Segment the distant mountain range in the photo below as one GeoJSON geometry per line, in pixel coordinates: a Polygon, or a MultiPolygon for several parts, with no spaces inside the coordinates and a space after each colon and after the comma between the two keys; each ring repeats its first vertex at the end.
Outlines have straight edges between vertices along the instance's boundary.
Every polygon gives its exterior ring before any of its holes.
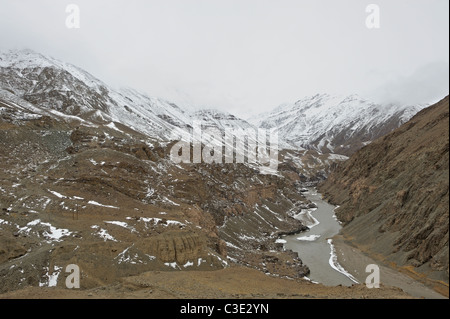
{"type": "Polygon", "coordinates": [[[95,125],[104,124],[119,123],[148,136],[165,141],[170,140],[174,130],[190,128],[194,120],[200,120],[207,125],[222,128],[273,128],[279,131],[280,147],[290,149],[312,149],[324,153],[333,153],[347,155],[396,128],[408,120],[424,106],[381,105],[362,99],[356,95],[346,96],[333,96],[326,94],[320,94],[302,99],[292,104],[285,104],[268,113],[258,115],[246,121],[228,113],[216,110],[187,111],[166,100],[145,95],[129,88],[115,89],[80,68],[30,50],[17,50],[0,53],[0,98],[15,102],[18,106],[51,116],[61,117],[65,116],[95,125]]]}

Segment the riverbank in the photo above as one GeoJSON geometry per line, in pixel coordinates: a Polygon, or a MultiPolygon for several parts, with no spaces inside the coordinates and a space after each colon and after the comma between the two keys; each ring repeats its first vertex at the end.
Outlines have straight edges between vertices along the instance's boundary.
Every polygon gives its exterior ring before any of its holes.
{"type": "Polygon", "coordinates": [[[387,286],[398,287],[410,295],[416,298],[439,299],[444,299],[448,298],[428,287],[422,283],[414,279],[409,276],[389,267],[370,257],[354,246],[340,234],[333,237],[333,243],[335,247],[338,262],[353,276],[361,283],[365,283],[366,277],[370,274],[365,272],[366,266],[370,264],[375,264],[379,266],[380,270],[380,282],[382,286],[387,286]]]}
{"type": "MultiPolygon", "coordinates": [[[[374,264],[380,266],[380,282],[383,287],[397,287],[416,298],[427,298],[438,299],[446,297],[422,283],[391,267],[373,259],[352,244],[351,239],[342,237],[341,226],[334,213],[336,207],[323,200],[321,194],[312,188],[303,194],[318,207],[314,209],[304,210],[295,217],[311,228],[310,232],[297,236],[287,236],[283,238],[286,242],[284,248],[294,250],[311,270],[309,278],[314,281],[331,287],[339,285],[350,286],[356,282],[364,285],[369,273],[365,272],[367,265],[374,264]]],[[[446,289],[441,289],[444,293],[446,289]]]]}

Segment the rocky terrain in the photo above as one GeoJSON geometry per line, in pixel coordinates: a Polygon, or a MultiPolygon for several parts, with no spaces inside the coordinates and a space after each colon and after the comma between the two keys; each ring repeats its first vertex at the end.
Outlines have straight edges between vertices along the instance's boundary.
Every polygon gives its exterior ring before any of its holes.
{"type": "Polygon", "coordinates": [[[311,283],[304,280],[297,280],[268,276],[261,272],[247,267],[232,266],[224,269],[213,271],[180,271],[176,272],[158,271],[145,272],[139,275],[121,278],[119,282],[89,289],[65,289],[57,287],[28,287],[0,295],[1,299],[40,299],[44,298],[65,299],[108,299],[115,298],[124,299],[128,298],[151,299],[256,299],[411,299],[411,297],[400,289],[396,288],[381,287],[380,289],[368,289],[363,285],[357,285],[350,287],[330,287],[311,283]]]}
{"type": "Polygon", "coordinates": [[[0,104],[0,157],[2,166],[0,196],[1,203],[0,222],[1,235],[0,272],[3,292],[31,285],[64,285],[57,279],[62,268],[71,263],[78,264],[83,270],[83,286],[87,288],[112,282],[118,278],[151,270],[177,271],[182,270],[215,270],[228,267],[230,262],[247,265],[275,275],[300,278],[309,272],[296,255],[286,252],[275,242],[279,233],[305,230],[301,223],[290,216],[289,211],[295,211],[308,204],[293,186],[293,180],[269,175],[259,175],[251,168],[243,164],[233,166],[222,164],[212,165],[174,164],[169,157],[170,144],[165,146],[152,141],[124,126],[114,127],[105,126],[91,127],[25,112],[19,113],[4,99],[0,104]]]}
{"type": "Polygon", "coordinates": [[[430,282],[435,288],[448,295],[449,265],[448,245],[449,239],[449,98],[447,97],[438,103],[421,111],[409,121],[391,133],[373,142],[356,153],[347,161],[338,166],[329,178],[320,187],[321,192],[333,203],[340,206],[335,215],[345,224],[342,232],[344,236],[363,250],[395,267],[400,268],[414,277],[430,282]]]}
{"type": "Polygon", "coordinates": [[[170,142],[176,136],[186,136],[185,131],[192,128],[193,121],[201,121],[203,126],[224,129],[244,130],[261,128],[278,130],[280,148],[296,153],[296,157],[309,163],[307,167],[302,164],[296,166],[304,176],[327,176],[330,163],[341,161],[358,149],[394,129],[414,115],[422,106],[382,105],[370,102],[355,95],[345,97],[322,94],[302,99],[293,104],[282,105],[270,113],[258,115],[246,121],[227,113],[212,109],[193,112],[181,108],[175,104],[160,98],[150,97],[129,88],[116,89],[106,84],[84,70],[72,65],[30,50],[13,50],[0,53],[0,96],[32,112],[53,117],[70,119],[87,125],[120,123],[146,136],[155,137],[160,141],[170,142]],[[305,149],[313,151],[305,153],[305,149]]]}
{"type": "MultiPolygon", "coordinates": [[[[237,164],[176,164],[170,158],[172,146],[178,141],[173,134],[183,135],[191,129],[193,121],[201,121],[204,127],[243,130],[257,127],[230,114],[213,110],[204,110],[191,113],[165,100],[149,97],[130,89],[114,89],[78,67],[26,50],[0,54],[0,290],[1,296],[82,297],[93,295],[105,298],[123,296],[166,298],[205,297],[255,297],[259,288],[261,297],[320,298],[327,295],[327,287],[310,283],[304,278],[311,271],[294,252],[284,250],[278,239],[282,234],[292,234],[309,230],[293,216],[313,206],[301,193],[301,189],[326,178],[329,171],[348,158],[349,147],[336,148],[341,154],[315,147],[280,150],[277,174],[261,174],[257,165],[247,163],[237,164]],[[68,292],[65,288],[65,266],[76,263],[81,269],[82,292],[68,292]],[[217,278],[208,288],[201,289],[194,282],[212,277],[217,278]],[[186,291],[176,290],[177,283],[168,278],[177,278],[188,283],[190,288],[186,291]],[[233,286],[245,279],[260,282],[243,289],[233,286]],[[154,287],[154,295],[148,297],[148,287],[154,287]]],[[[328,296],[351,298],[368,296],[374,298],[406,296],[402,291],[385,287],[380,291],[368,293],[362,285],[350,288],[338,287],[328,291],[328,296]]],[[[354,138],[364,143],[371,142],[368,135],[395,127],[410,114],[406,112],[393,114],[393,124],[354,138]]]]}

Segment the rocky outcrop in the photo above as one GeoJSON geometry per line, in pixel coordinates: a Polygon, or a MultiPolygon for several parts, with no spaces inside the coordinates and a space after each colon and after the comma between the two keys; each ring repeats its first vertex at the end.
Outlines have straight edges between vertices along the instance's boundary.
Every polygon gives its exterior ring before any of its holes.
{"type": "Polygon", "coordinates": [[[165,232],[156,237],[150,238],[147,243],[148,253],[158,258],[163,262],[176,262],[182,265],[190,261],[196,261],[200,258],[205,258],[207,254],[206,240],[197,234],[187,232],[171,231],[169,232],[165,232]]]}
{"type": "Polygon", "coordinates": [[[449,268],[449,128],[449,99],[447,97],[438,103],[420,112],[408,122],[393,132],[358,151],[347,161],[338,167],[325,183],[320,186],[320,190],[331,202],[340,206],[335,215],[346,224],[342,232],[356,244],[368,251],[400,266],[404,266],[415,272],[426,274],[430,278],[448,282],[449,268]]]}

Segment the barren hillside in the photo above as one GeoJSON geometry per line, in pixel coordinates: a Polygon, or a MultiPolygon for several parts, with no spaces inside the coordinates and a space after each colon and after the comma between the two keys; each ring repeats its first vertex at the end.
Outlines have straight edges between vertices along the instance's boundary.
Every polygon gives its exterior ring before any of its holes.
{"type": "Polygon", "coordinates": [[[449,266],[449,131],[449,99],[447,97],[438,103],[420,112],[401,127],[360,150],[336,169],[326,182],[321,185],[320,190],[331,202],[341,206],[337,211],[338,218],[345,223],[343,234],[352,241],[372,254],[403,268],[416,277],[422,277],[445,282],[448,290],[449,266]]]}

